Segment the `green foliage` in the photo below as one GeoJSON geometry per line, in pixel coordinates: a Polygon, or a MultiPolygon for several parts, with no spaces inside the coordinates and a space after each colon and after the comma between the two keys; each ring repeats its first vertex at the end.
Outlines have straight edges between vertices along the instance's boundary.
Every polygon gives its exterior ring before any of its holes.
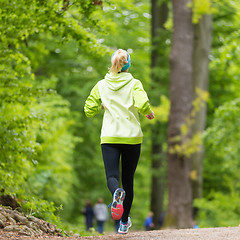
{"type": "Polygon", "coordinates": [[[63,203],[67,206],[73,206],[68,198],[73,184],[76,180],[72,165],[75,145],[81,140],[80,136],[76,138],[70,130],[74,124],[70,108],[69,101],[63,99],[57,94],[51,94],[58,80],[53,74],[42,77],[38,77],[44,70],[41,65],[41,61],[50,53],[45,46],[43,36],[52,39],[52,43],[59,44],[74,40],[82,48],[94,53],[101,54],[106,51],[106,47],[101,46],[96,38],[96,34],[101,31],[101,27],[96,25],[101,24],[101,19],[94,19],[94,12],[99,9],[92,1],[78,1],[74,2],[64,1],[23,1],[0,1],[1,22],[0,27],[1,55],[0,59],[1,63],[0,72],[1,79],[0,86],[0,144],[1,148],[0,155],[0,183],[6,194],[14,194],[21,198],[27,199],[33,197],[31,202],[33,213],[45,218],[56,211],[52,204],[45,201],[46,200],[58,205],[63,203]],[[95,31],[91,32],[92,27],[95,31]]]}
{"type": "Polygon", "coordinates": [[[213,16],[213,46],[212,51],[210,57],[210,86],[209,84],[210,99],[208,109],[208,125],[210,125],[212,118],[209,116],[212,116],[216,108],[224,103],[224,102],[232,100],[239,97],[239,91],[236,89],[239,89],[239,68],[235,67],[239,65],[239,51],[238,47],[239,43],[239,28],[235,26],[239,25],[239,10],[240,8],[239,1],[217,1],[215,4],[216,8],[218,8],[218,13],[213,16]]]}
{"type": "Polygon", "coordinates": [[[239,218],[237,207],[235,202],[239,201],[238,189],[239,175],[239,153],[238,148],[239,138],[238,134],[239,104],[239,81],[237,80],[240,73],[236,67],[239,63],[238,44],[239,46],[239,31],[236,27],[239,22],[239,1],[234,1],[230,2],[226,1],[216,1],[213,5],[219,10],[213,17],[213,47],[210,59],[210,85],[209,90],[210,94],[210,98],[208,106],[208,119],[207,117],[208,128],[204,135],[204,145],[205,149],[204,166],[204,178],[203,199],[196,203],[199,209],[199,222],[204,226],[224,226],[237,224],[236,218],[239,218]]]}
{"type": "Polygon", "coordinates": [[[34,89],[31,83],[33,77],[31,74],[29,61],[21,54],[17,53],[16,55],[10,50],[11,54],[2,57],[1,73],[0,93],[1,97],[0,112],[0,134],[1,150],[0,154],[1,174],[0,179],[1,183],[1,187],[10,192],[14,192],[14,189],[18,189],[23,182],[24,182],[28,172],[31,171],[36,153],[39,146],[36,140],[36,134],[34,130],[39,127],[42,116],[37,114],[34,108],[36,101],[35,97],[39,96],[40,94],[44,94],[42,90],[34,89]]]}
{"type": "MultiPolygon", "coordinates": [[[[0,84],[0,141],[1,145],[0,158],[0,182],[6,193],[13,194],[24,201],[23,207],[28,213],[55,222],[59,220],[54,217],[59,211],[57,206],[62,206],[62,210],[59,214],[67,221],[79,222],[82,207],[86,199],[90,199],[94,202],[99,197],[103,197],[107,203],[111,201],[111,197],[107,188],[103,164],[101,157],[99,139],[102,115],[90,120],[84,116],[82,111],[85,100],[93,85],[104,76],[110,66],[109,47],[113,50],[117,48],[128,49],[130,53],[134,52],[132,59],[132,72],[135,77],[141,79],[147,88],[150,81],[149,74],[148,59],[150,46],[149,35],[149,27],[150,19],[148,2],[122,1],[116,4],[105,0],[101,6],[90,0],[73,2],[67,1],[22,1],[1,1],[0,48],[2,53],[1,58],[0,75],[2,80],[0,84]]],[[[142,179],[146,170],[143,166],[137,177],[142,179]]],[[[141,227],[145,213],[141,213],[141,217],[137,225],[141,227]]],[[[137,206],[141,206],[146,200],[138,198],[137,206]]],[[[143,191],[148,194],[148,180],[143,191]]],[[[149,165],[148,157],[145,166],[149,165]]]]}
{"type": "Polygon", "coordinates": [[[161,95],[160,99],[161,103],[159,106],[153,106],[151,107],[154,112],[155,116],[155,118],[150,122],[148,123],[153,124],[157,121],[159,121],[165,123],[168,121],[169,114],[170,108],[170,102],[168,98],[166,96],[162,95],[161,95]]]}
{"type": "Polygon", "coordinates": [[[30,216],[34,216],[41,219],[45,219],[45,220],[59,225],[61,224],[60,219],[60,218],[55,214],[61,210],[61,206],[58,208],[56,208],[54,203],[45,200],[39,199],[35,196],[32,196],[28,197],[24,196],[26,202],[22,204],[22,207],[26,214],[30,216]]]}
{"type": "Polygon", "coordinates": [[[181,125],[180,130],[180,135],[176,136],[169,140],[175,144],[169,148],[169,152],[172,154],[177,154],[181,156],[185,156],[189,157],[194,153],[200,150],[200,149],[202,145],[202,137],[200,132],[197,132],[193,135],[191,135],[191,129],[194,122],[195,117],[197,113],[204,105],[208,100],[208,92],[204,91],[200,89],[196,89],[196,95],[197,95],[196,99],[192,102],[193,107],[189,117],[187,116],[184,124],[181,125]]]}
{"type": "Polygon", "coordinates": [[[56,203],[58,206],[62,204],[65,208],[67,204],[71,205],[71,200],[68,199],[72,184],[74,181],[72,162],[73,153],[76,142],[81,140],[71,135],[69,128],[75,123],[70,118],[69,102],[63,99],[58,95],[55,96],[47,97],[40,99],[38,107],[41,112],[44,108],[46,117],[45,127],[41,128],[37,133],[37,141],[41,147],[36,159],[37,162],[33,173],[29,177],[27,181],[31,187],[31,192],[37,194],[43,198],[56,203]]]}
{"type": "Polygon", "coordinates": [[[240,106],[240,99],[237,99],[230,102],[227,102],[218,108],[215,113],[211,128],[210,126],[205,133],[205,146],[207,150],[205,161],[205,168],[204,174],[205,184],[204,191],[205,189],[205,198],[196,200],[195,205],[199,210],[198,219],[201,227],[235,226],[239,224],[240,211],[239,210],[239,202],[240,198],[239,191],[239,146],[240,136],[239,132],[240,106]]]}
{"type": "Polygon", "coordinates": [[[239,204],[240,199],[239,188],[239,183],[232,186],[232,181],[229,186],[231,190],[229,194],[226,194],[222,192],[211,192],[207,198],[200,199],[196,199],[194,204],[200,211],[198,215],[198,223],[200,227],[213,227],[226,226],[224,227],[233,226],[238,226],[239,224],[240,211],[239,204]]]}
{"type": "Polygon", "coordinates": [[[194,24],[197,24],[204,14],[205,15],[209,15],[213,14],[217,12],[217,9],[212,6],[212,0],[193,0],[193,2],[188,4],[189,5],[187,6],[192,8],[193,15],[192,13],[192,20],[194,24]]]}
{"type": "Polygon", "coordinates": [[[217,109],[215,113],[213,123],[211,127],[206,131],[205,135],[205,139],[206,143],[205,145],[208,150],[206,157],[206,165],[216,165],[214,164],[217,160],[217,166],[209,168],[206,168],[204,176],[208,185],[206,188],[207,191],[220,189],[227,194],[230,191],[228,182],[222,180],[217,183],[218,180],[226,178],[231,179],[233,186],[235,182],[238,182],[239,176],[239,171],[238,173],[239,165],[239,147],[240,136],[239,131],[240,103],[240,99],[235,100],[227,103],[217,109]]]}

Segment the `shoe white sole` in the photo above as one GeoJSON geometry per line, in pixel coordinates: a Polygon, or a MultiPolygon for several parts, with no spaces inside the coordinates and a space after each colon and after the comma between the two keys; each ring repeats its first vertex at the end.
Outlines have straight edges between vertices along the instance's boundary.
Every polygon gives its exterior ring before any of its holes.
{"type": "Polygon", "coordinates": [[[112,217],[114,220],[118,220],[121,219],[123,212],[124,208],[123,210],[123,202],[126,194],[124,190],[120,188],[116,189],[116,190],[113,195],[113,200],[111,208],[111,213],[112,217]],[[122,207],[122,211],[118,211],[121,209],[122,207]],[[121,205],[120,207],[118,206],[121,205]]]}

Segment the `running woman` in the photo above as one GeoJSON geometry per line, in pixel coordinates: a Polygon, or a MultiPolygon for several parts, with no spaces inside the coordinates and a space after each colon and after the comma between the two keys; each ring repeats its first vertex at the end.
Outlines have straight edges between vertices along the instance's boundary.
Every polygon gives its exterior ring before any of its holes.
{"type": "Polygon", "coordinates": [[[101,135],[101,146],[108,188],[113,196],[113,200],[111,208],[112,219],[117,220],[121,219],[118,232],[123,234],[127,233],[132,224],[129,215],[132,204],[134,191],[133,188],[134,176],[140,155],[141,145],[143,139],[143,135],[140,124],[138,112],[144,115],[150,120],[154,118],[154,114],[150,107],[149,101],[146,93],[140,81],[134,78],[128,71],[131,65],[129,52],[119,49],[112,54],[111,61],[112,65],[109,72],[104,79],[98,82],[91,91],[89,96],[86,101],[84,108],[85,113],[87,117],[93,117],[104,109],[104,114],[101,135]],[[119,188],[119,166],[121,156],[122,184],[122,188],[119,188]]]}

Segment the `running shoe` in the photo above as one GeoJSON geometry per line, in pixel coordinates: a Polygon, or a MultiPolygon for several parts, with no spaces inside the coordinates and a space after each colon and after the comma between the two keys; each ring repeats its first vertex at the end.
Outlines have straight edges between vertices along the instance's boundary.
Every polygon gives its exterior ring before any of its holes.
{"type": "Polygon", "coordinates": [[[125,234],[129,233],[128,232],[128,230],[132,225],[131,219],[132,218],[128,217],[128,222],[125,224],[122,223],[122,221],[120,221],[120,226],[118,230],[118,233],[125,234]]]}
{"type": "Polygon", "coordinates": [[[113,195],[113,200],[111,208],[111,213],[112,217],[114,220],[118,220],[121,219],[124,209],[123,208],[123,203],[125,196],[125,191],[121,188],[117,188],[119,189],[116,189],[113,195]]]}

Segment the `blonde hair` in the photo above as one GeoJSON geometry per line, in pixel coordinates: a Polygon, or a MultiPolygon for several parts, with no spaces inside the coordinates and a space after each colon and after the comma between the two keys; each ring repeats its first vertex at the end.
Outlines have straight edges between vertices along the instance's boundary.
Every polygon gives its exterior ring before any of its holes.
{"type": "Polygon", "coordinates": [[[128,56],[126,51],[122,49],[118,49],[114,54],[111,59],[112,65],[110,69],[110,72],[116,74],[121,71],[122,67],[126,64],[127,64],[128,61],[127,60],[128,56]]]}

